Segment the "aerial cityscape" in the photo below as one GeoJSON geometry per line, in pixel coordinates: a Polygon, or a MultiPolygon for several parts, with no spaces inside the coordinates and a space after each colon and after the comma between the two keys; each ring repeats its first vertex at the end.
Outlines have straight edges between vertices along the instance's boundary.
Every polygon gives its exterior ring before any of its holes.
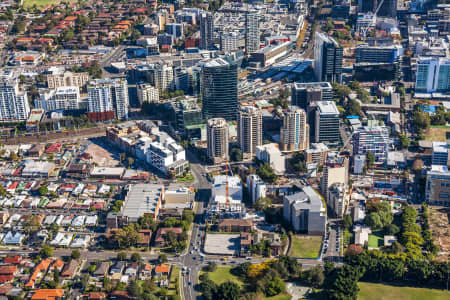
{"type": "Polygon", "coordinates": [[[0,300],[101,300],[106,299],[125,300],[300,300],[450,300],[450,0],[107,0],[1,0],[0,13],[0,300]]]}

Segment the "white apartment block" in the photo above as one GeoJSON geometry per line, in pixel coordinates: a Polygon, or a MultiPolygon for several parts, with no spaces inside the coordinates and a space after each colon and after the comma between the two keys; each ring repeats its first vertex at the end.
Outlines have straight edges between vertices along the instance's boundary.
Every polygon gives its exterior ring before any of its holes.
{"type": "Polygon", "coordinates": [[[149,84],[141,84],[137,85],[137,92],[138,100],[141,106],[144,103],[150,103],[159,102],[159,90],[156,88],[149,84]]]}
{"type": "Polygon", "coordinates": [[[149,76],[149,81],[154,87],[158,88],[160,92],[168,90],[173,90],[175,86],[174,76],[174,72],[172,67],[164,64],[155,64],[150,66],[150,70],[148,74],[149,76]]]}
{"type": "Polygon", "coordinates": [[[247,176],[247,186],[252,203],[254,203],[261,198],[262,198],[266,197],[266,193],[267,189],[265,184],[261,178],[257,175],[256,174],[252,174],[247,176]]]}
{"type": "Polygon", "coordinates": [[[90,82],[88,86],[88,117],[92,120],[97,121],[113,119],[128,119],[128,107],[129,103],[128,92],[128,86],[126,80],[121,78],[115,79],[98,79],[90,82]]]}
{"type": "Polygon", "coordinates": [[[19,82],[17,77],[12,73],[0,75],[0,122],[9,122],[22,121],[27,120],[30,110],[28,102],[27,93],[23,91],[19,91],[19,82]]]}
{"type": "Polygon", "coordinates": [[[347,197],[346,188],[345,184],[341,183],[334,183],[328,188],[327,201],[328,206],[332,209],[333,212],[336,217],[341,218],[344,216],[344,213],[347,202],[347,197]]]}
{"type": "Polygon", "coordinates": [[[169,137],[164,138],[166,139],[151,143],[147,151],[147,162],[162,172],[167,173],[168,169],[173,163],[181,161],[186,159],[185,151],[183,147],[177,144],[175,140],[169,137]]]}
{"type": "Polygon", "coordinates": [[[237,51],[239,48],[239,42],[241,37],[240,36],[238,32],[227,32],[229,33],[224,33],[220,35],[220,45],[221,51],[225,52],[226,53],[237,51]]]}
{"type": "Polygon", "coordinates": [[[76,86],[67,86],[63,87],[59,87],[55,89],[42,91],[39,98],[34,101],[36,109],[37,107],[46,111],[63,110],[75,110],[80,109],[81,100],[80,95],[79,88],[76,86]]]}
{"type": "Polygon", "coordinates": [[[277,143],[270,143],[272,144],[267,144],[256,147],[256,157],[260,160],[268,163],[272,168],[276,174],[283,174],[285,171],[285,158],[282,154],[277,143]]]}
{"type": "Polygon", "coordinates": [[[59,87],[70,86],[74,86],[81,87],[85,85],[89,80],[89,74],[86,72],[79,73],[75,73],[67,71],[65,72],[59,69],[53,71],[53,73],[47,75],[47,84],[50,89],[54,89],[59,87]]]}

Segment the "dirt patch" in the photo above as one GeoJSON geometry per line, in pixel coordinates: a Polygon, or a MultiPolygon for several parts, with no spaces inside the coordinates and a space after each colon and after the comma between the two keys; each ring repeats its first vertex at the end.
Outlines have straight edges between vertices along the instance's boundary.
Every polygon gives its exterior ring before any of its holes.
{"type": "Polygon", "coordinates": [[[438,207],[429,207],[430,215],[430,227],[434,241],[439,245],[440,251],[436,258],[439,261],[447,261],[450,257],[450,225],[449,220],[450,208],[438,207]]]}
{"type": "Polygon", "coordinates": [[[450,132],[450,128],[442,127],[432,127],[431,129],[430,127],[426,134],[426,140],[435,141],[446,141],[450,132]]]}
{"type": "Polygon", "coordinates": [[[115,159],[113,154],[109,151],[103,147],[97,144],[91,143],[86,150],[85,153],[89,154],[92,158],[92,162],[96,163],[99,167],[114,167],[119,165],[119,161],[115,159]]]}
{"type": "Polygon", "coordinates": [[[79,130],[70,130],[62,132],[56,133],[49,131],[48,134],[43,135],[25,136],[9,137],[1,138],[1,143],[6,144],[20,144],[41,143],[45,143],[58,141],[61,142],[79,140],[85,138],[104,136],[106,131],[105,130],[106,126],[98,126],[100,127],[77,129],[79,130]]]}

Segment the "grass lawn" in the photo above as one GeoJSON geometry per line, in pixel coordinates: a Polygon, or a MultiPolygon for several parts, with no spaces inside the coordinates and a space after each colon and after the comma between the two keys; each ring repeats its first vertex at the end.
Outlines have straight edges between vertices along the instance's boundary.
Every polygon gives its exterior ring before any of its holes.
{"type": "Polygon", "coordinates": [[[176,287],[176,283],[179,279],[180,271],[179,267],[177,265],[173,265],[170,277],[168,292],[168,295],[176,295],[177,293],[176,287]]]}
{"type": "Polygon", "coordinates": [[[186,174],[185,176],[181,176],[177,178],[177,181],[180,182],[190,182],[194,181],[194,176],[190,173],[186,174]]]}
{"type": "Polygon", "coordinates": [[[240,278],[230,273],[231,267],[227,266],[218,266],[216,270],[213,272],[209,272],[209,276],[211,280],[215,282],[216,284],[220,284],[227,281],[232,281],[236,283],[240,286],[244,284],[240,279],[240,278]]]}
{"type": "Polygon", "coordinates": [[[289,251],[289,255],[294,257],[311,258],[317,258],[320,253],[322,241],[322,236],[312,236],[296,235],[292,235],[292,244],[289,251]]]}
{"type": "Polygon", "coordinates": [[[50,4],[55,4],[59,2],[61,2],[61,0],[24,0],[23,2],[23,6],[26,7],[31,7],[36,4],[37,8],[40,8],[50,4]]]}
{"type": "Polygon", "coordinates": [[[263,299],[268,300],[291,300],[292,298],[293,297],[286,293],[281,293],[281,294],[271,297],[266,297],[263,299]]]}
{"type": "Polygon", "coordinates": [[[369,235],[368,243],[368,247],[371,248],[378,248],[384,245],[384,237],[380,235],[382,234],[376,233],[369,235]]]}
{"type": "Polygon", "coordinates": [[[450,299],[450,292],[442,290],[420,288],[404,287],[395,286],[379,284],[359,282],[358,285],[360,289],[357,299],[360,300],[388,300],[392,299],[401,300],[419,300],[423,299],[432,300],[439,300],[450,299]]]}
{"type": "Polygon", "coordinates": [[[343,237],[344,241],[344,248],[346,249],[350,244],[354,243],[354,233],[349,231],[350,230],[346,229],[345,228],[343,237]]]}

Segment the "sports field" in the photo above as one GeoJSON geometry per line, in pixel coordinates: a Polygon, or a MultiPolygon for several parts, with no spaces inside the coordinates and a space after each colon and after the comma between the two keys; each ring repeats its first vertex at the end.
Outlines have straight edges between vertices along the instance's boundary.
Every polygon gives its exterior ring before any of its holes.
{"type": "Polygon", "coordinates": [[[444,300],[450,299],[450,292],[442,290],[433,289],[419,288],[405,287],[371,283],[359,282],[358,285],[360,289],[357,299],[360,300],[389,300],[393,299],[398,300],[419,300],[423,299],[430,300],[444,300]]]}

